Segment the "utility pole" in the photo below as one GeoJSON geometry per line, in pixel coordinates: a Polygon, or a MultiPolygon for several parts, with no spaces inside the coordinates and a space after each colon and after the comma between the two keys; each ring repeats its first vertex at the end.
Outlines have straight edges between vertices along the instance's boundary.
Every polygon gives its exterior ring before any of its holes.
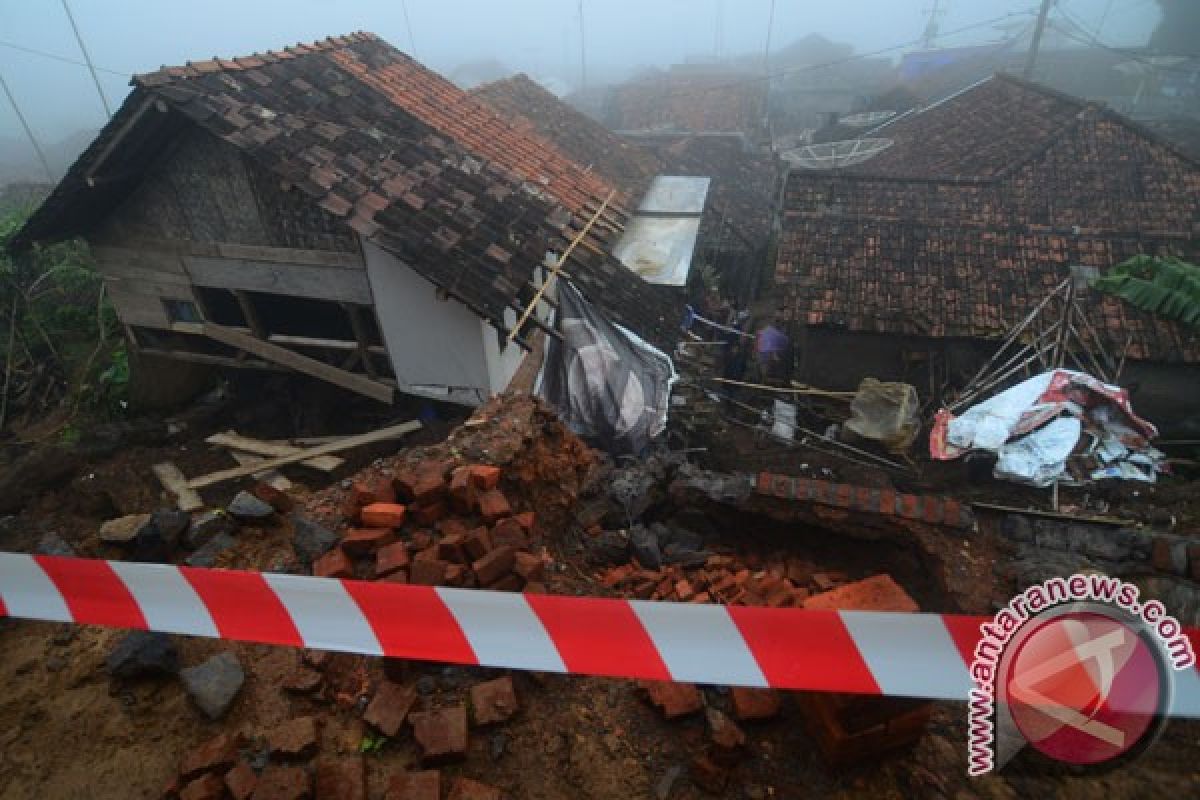
{"type": "Polygon", "coordinates": [[[107,117],[111,119],[112,113],[98,77],[96,70],[75,21],[67,0],[62,0],[62,4],[67,16],[82,54],[95,84],[107,117]]]}
{"type": "Polygon", "coordinates": [[[763,59],[763,69],[765,85],[764,90],[764,107],[763,111],[764,123],[770,138],[770,105],[772,85],[769,58],[771,43],[775,10],[775,0],[771,0],[763,59]]]}
{"type": "Polygon", "coordinates": [[[2,74],[0,74],[0,84],[15,113],[38,157],[49,181],[53,183],[54,177],[45,154],[37,140],[2,74]]]}
{"type": "Polygon", "coordinates": [[[586,63],[585,34],[584,7],[583,0],[578,0],[578,14],[579,26],[580,48],[580,89],[586,89],[587,83],[586,63]]]}
{"type": "Polygon", "coordinates": [[[1023,73],[1024,80],[1031,80],[1036,63],[1047,16],[1051,6],[1055,0],[1042,0],[1026,63],[1023,73]]]}
{"type": "Polygon", "coordinates": [[[938,19],[942,12],[940,0],[933,0],[929,21],[926,28],[923,36],[922,45],[923,49],[928,50],[933,49],[938,31],[938,19]]]}

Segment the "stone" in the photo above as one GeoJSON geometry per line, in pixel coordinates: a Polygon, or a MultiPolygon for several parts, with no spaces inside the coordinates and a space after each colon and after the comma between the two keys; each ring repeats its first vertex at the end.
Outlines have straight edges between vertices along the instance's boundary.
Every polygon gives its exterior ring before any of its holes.
{"type": "Polygon", "coordinates": [[[501,578],[514,567],[516,550],[508,546],[495,548],[482,558],[472,563],[472,570],[481,584],[490,584],[501,578]]]}
{"type": "Polygon", "coordinates": [[[243,490],[236,495],[227,507],[227,512],[236,519],[244,521],[261,522],[271,518],[276,511],[269,503],[265,502],[250,492],[243,490]]]}
{"type": "Polygon", "coordinates": [[[272,756],[282,760],[305,760],[311,758],[318,751],[318,731],[316,718],[311,716],[293,718],[273,728],[267,735],[268,746],[272,756]]]}
{"type": "Polygon", "coordinates": [[[315,796],[317,800],[366,800],[366,774],[362,756],[356,755],[330,759],[323,759],[317,762],[315,770],[315,796]]]}
{"type": "Polygon", "coordinates": [[[250,766],[244,762],[240,762],[227,772],[224,777],[226,788],[235,800],[248,800],[253,794],[258,781],[258,777],[250,766]]]}
{"type": "Polygon", "coordinates": [[[337,548],[329,551],[314,561],[312,566],[313,574],[319,577],[347,579],[353,577],[353,566],[349,559],[341,549],[337,548]]]}
{"type": "Polygon", "coordinates": [[[706,713],[710,738],[709,756],[716,762],[730,767],[739,760],[744,751],[746,739],[744,732],[724,713],[714,708],[708,707],[706,713]]]}
{"type": "Polygon", "coordinates": [[[1190,576],[1191,580],[1200,583],[1200,543],[1196,543],[1187,545],[1187,558],[1190,576]]]}
{"type": "Polygon", "coordinates": [[[191,781],[182,787],[179,793],[179,800],[221,800],[224,794],[225,788],[224,782],[220,776],[211,773],[207,773],[191,781]]]}
{"type": "Polygon", "coordinates": [[[489,737],[488,748],[490,757],[494,761],[499,761],[507,751],[508,737],[503,731],[496,731],[489,737]]]}
{"type": "Polygon", "coordinates": [[[522,526],[513,518],[509,517],[501,520],[495,524],[490,534],[491,543],[493,548],[505,546],[510,546],[520,550],[528,546],[528,539],[522,526]]]}
{"type": "Polygon", "coordinates": [[[141,527],[130,542],[130,560],[143,563],[170,563],[172,546],[152,519],[141,527]]]}
{"type": "Polygon", "coordinates": [[[1001,534],[1016,542],[1032,542],[1034,538],[1033,526],[1028,518],[1022,515],[1008,514],[1004,518],[1001,524],[1001,534]]]}
{"type": "Polygon", "coordinates": [[[116,645],[109,654],[106,663],[107,671],[112,677],[124,680],[131,680],[150,676],[175,674],[179,670],[178,653],[170,636],[164,633],[138,630],[125,635],[116,645]]]}
{"type": "Polygon", "coordinates": [[[271,506],[276,511],[280,513],[286,513],[292,510],[294,506],[294,499],[284,491],[260,480],[252,487],[251,492],[255,497],[271,506]]]}
{"type": "Polygon", "coordinates": [[[394,503],[372,503],[362,508],[360,512],[360,521],[363,526],[373,528],[400,528],[404,523],[406,512],[406,506],[394,503]]]}
{"type": "Polygon", "coordinates": [[[759,689],[744,687],[731,687],[731,696],[734,714],[737,719],[743,721],[768,719],[778,715],[781,709],[781,697],[779,693],[770,689],[759,689]]]}
{"type": "Polygon", "coordinates": [[[152,512],[151,521],[162,535],[169,546],[173,548],[178,546],[192,521],[191,514],[175,509],[164,508],[152,512]]]}
{"type": "Polygon", "coordinates": [[[224,716],[235,699],[245,680],[245,674],[236,656],[228,651],[215,655],[198,665],[181,670],[179,675],[189,695],[196,704],[210,719],[217,720],[224,716]]]}
{"type": "Polygon", "coordinates": [[[151,514],[133,514],[109,520],[103,523],[99,530],[99,539],[104,542],[112,544],[127,544],[133,539],[141,528],[151,520],[151,514]]]}
{"type": "Polygon", "coordinates": [[[412,725],[414,736],[422,751],[421,760],[423,764],[432,764],[465,759],[468,744],[467,715],[465,706],[460,705],[453,707],[409,714],[409,719],[412,725]]]}
{"type": "Polygon", "coordinates": [[[462,544],[464,552],[470,561],[474,561],[486,555],[493,547],[489,531],[486,527],[479,527],[469,532],[462,544]]]}
{"type": "Polygon", "coordinates": [[[486,725],[506,721],[520,709],[511,676],[504,676],[499,678],[472,686],[470,693],[471,705],[475,725],[486,725]]]}
{"type": "Polygon", "coordinates": [[[625,563],[628,559],[629,544],[627,535],[620,531],[601,531],[598,535],[586,538],[585,542],[587,559],[592,564],[596,566],[625,563]]]}
{"type": "Polygon", "coordinates": [[[260,775],[253,796],[254,800],[309,800],[312,796],[312,782],[307,771],[302,767],[273,764],[266,767],[260,775]]]}
{"type": "Polygon", "coordinates": [[[500,790],[478,781],[460,776],[454,779],[447,800],[502,800],[503,795],[500,790]]]}
{"type": "Polygon", "coordinates": [[[36,548],[36,554],[45,555],[68,557],[72,557],[76,555],[74,549],[57,532],[48,532],[41,537],[38,542],[36,548]]]}
{"type": "Polygon", "coordinates": [[[240,741],[238,736],[228,733],[222,733],[187,751],[180,765],[180,776],[182,780],[189,781],[205,772],[214,772],[225,773],[237,760],[240,741]]]}
{"type": "Polygon", "coordinates": [[[663,559],[656,533],[652,530],[640,525],[630,529],[629,540],[629,546],[632,555],[643,568],[655,570],[662,568],[663,559]]]}
{"type": "Polygon", "coordinates": [[[690,774],[693,781],[700,789],[712,794],[720,794],[724,791],[729,778],[728,771],[716,764],[706,756],[700,756],[692,761],[690,774]]]}
{"type": "Polygon", "coordinates": [[[207,541],[184,561],[188,566],[206,568],[210,568],[214,566],[220,554],[236,546],[237,540],[225,533],[219,533],[207,541]]]}
{"type": "Polygon", "coordinates": [[[213,509],[202,513],[194,517],[184,537],[184,542],[187,547],[193,549],[199,548],[215,537],[220,534],[233,534],[237,529],[237,523],[231,516],[221,509],[213,509]]]}
{"type": "Polygon", "coordinates": [[[656,800],[666,800],[670,797],[676,782],[683,773],[683,769],[679,764],[674,764],[668,768],[655,786],[655,794],[656,800]]]}
{"type": "Polygon", "coordinates": [[[384,800],[440,800],[440,770],[424,770],[420,771],[403,772],[392,776],[384,800]]]}
{"type": "Polygon", "coordinates": [[[651,703],[659,708],[667,719],[673,719],[700,711],[703,706],[702,697],[694,685],[686,683],[678,683],[666,681],[654,681],[644,680],[639,682],[640,687],[646,692],[651,703]]]}
{"type": "Polygon", "coordinates": [[[416,690],[386,680],[382,681],[363,716],[364,721],[389,738],[393,738],[397,735],[416,699],[416,690]]]}
{"type": "Polygon", "coordinates": [[[339,541],[338,535],[334,532],[314,521],[300,514],[292,514],[290,518],[293,526],[292,547],[299,558],[306,564],[310,564],[333,548],[339,541]]]}
{"type": "Polygon", "coordinates": [[[512,509],[505,495],[499,489],[491,489],[480,493],[477,498],[477,502],[480,514],[486,523],[492,524],[503,518],[511,515],[512,509]]]}

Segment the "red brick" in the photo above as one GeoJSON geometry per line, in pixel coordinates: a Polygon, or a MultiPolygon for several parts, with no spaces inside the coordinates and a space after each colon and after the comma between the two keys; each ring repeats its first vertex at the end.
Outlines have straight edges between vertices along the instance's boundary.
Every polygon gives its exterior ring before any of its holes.
{"type": "Polygon", "coordinates": [[[261,773],[253,796],[254,800],[309,800],[312,796],[312,784],[307,771],[301,767],[271,764],[261,773]]]}
{"type": "Polygon", "coordinates": [[[438,544],[438,554],[440,559],[446,561],[454,563],[464,563],[466,559],[463,546],[465,542],[466,535],[457,533],[445,536],[438,544]]]}
{"type": "Polygon", "coordinates": [[[523,549],[529,547],[529,542],[524,530],[514,518],[507,518],[501,520],[494,525],[491,531],[490,538],[493,547],[509,546],[519,549],[523,549]]]}
{"type": "Polygon", "coordinates": [[[436,527],[441,536],[468,535],[470,531],[468,524],[464,520],[457,518],[448,518],[438,522],[436,527]]]}
{"type": "Polygon", "coordinates": [[[254,496],[270,505],[278,512],[285,513],[291,510],[294,506],[294,499],[285,492],[267,483],[259,481],[250,491],[254,496]]]}
{"type": "Polygon", "coordinates": [[[221,776],[213,773],[206,773],[184,785],[179,794],[180,800],[219,800],[224,796],[225,786],[221,776]]]}
{"type": "Polygon", "coordinates": [[[731,687],[731,693],[734,716],[741,721],[750,720],[767,719],[775,716],[780,712],[781,704],[781,698],[778,692],[770,689],[756,689],[744,687],[731,687]]]}
{"type": "Polygon", "coordinates": [[[397,500],[406,503],[413,501],[415,497],[414,490],[418,481],[419,477],[417,472],[409,468],[405,468],[398,472],[393,479],[392,483],[397,500]]]}
{"type": "Polygon", "coordinates": [[[406,584],[410,582],[407,570],[398,570],[380,578],[378,580],[389,583],[406,584]]]}
{"type": "Polygon", "coordinates": [[[413,584],[433,586],[442,585],[445,580],[446,570],[449,565],[445,561],[435,560],[414,560],[409,570],[408,581],[413,584]]]}
{"type": "Polygon", "coordinates": [[[423,529],[413,532],[409,539],[410,549],[414,552],[422,550],[430,546],[434,543],[434,538],[432,532],[428,530],[423,529]]]}
{"type": "Polygon", "coordinates": [[[714,761],[727,766],[731,766],[738,761],[743,754],[746,740],[745,734],[732,719],[722,712],[713,708],[706,708],[706,715],[708,723],[710,741],[709,754],[714,761]]]}
{"type": "Polygon", "coordinates": [[[239,737],[224,732],[208,740],[187,752],[182,761],[180,771],[182,780],[189,781],[205,772],[222,772],[232,766],[237,759],[240,742],[239,737]]]}
{"type": "Polygon", "coordinates": [[[400,773],[391,777],[385,800],[440,800],[440,772],[436,770],[426,770],[400,773]]]}
{"type": "Polygon", "coordinates": [[[224,782],[229,792],[235,800],[247,800],[253,793],[258,781],[257,776],[248,764],[241,762],[224,775],[224,782]]]}
{"type": "Polygon", "coordinates": [[[471,481],[476,488],[484,491],[493,490],[498,486],[501,475],[501,471],[498,467],[487,465],[475,465],[470,468],[471,481]]]}
{"type": "Polygon", "coordinates": [[[380,501],[373,488],[364,482],[355,482],[344,497],[343,504],[343,514],[349,518],[357,518],[358,511],[363,507],[372,503],[380,501]]]}
{"type": "Polygon", "coordinates": [[[320,800],[366,800],[366,783],[363,757],[355,755],[331,759],[322,759],[315,766],[315,799],[320,800]]]}
{"type": "Polygon", "coordinates": [[[406,506],[394,503],[372,503],[361,509],[359,518],[364,526],[382,528],[398,528],[403,525],[406,515],[406,506]]]}
{"type": "Polygon", "coordinates": [[[477,499],[479,511],[485,522],[494,523],[500,519],[511,515],[512,510],[508,500],[502,492],[497,489],[491,489],[480,493],[477,499]]]}
{"type": "Polygon", "coordinates": [[[376,554],[376,563],[375,572],[376,576],[383,577],[405,568],[409,565],[410,561],[407,544],[403,542],[396,542],[380,548],[376,554]]]}
{"type": "Polygon", "coordinates": [[[429,561],[439,561],[439,549],[436,544],[432,544],[415,553],[412,558],[412,562],[429,561]]]}
{"type": "Polygon", "coordinates": [[[298,665],[283,681],[281,685],[284,691],[300,694],[306,694],[314,692],[319,689],[324,678],[320,671],[304,665],[298,665]]]}
{"type": "Polygon", "coordinates": [[[923,498],[923,509],[922,518],[925,522],[936,525],[942,523],[944,510],[942,501],[937,498],[927,496],[923,498]]]}
{"type": "Polygon", "coordinates": [[[707,756],[700,756],[693,759],[690,774],[693,782],[704,791],[713,794],[723,794],[729,779],[729,771],[717,764],[707,756]]]}
{"type": "Polygon", "coordinates": [[[761,472],[757,474],[756,483],[756,489],[759,493],[768,495],[772,494],[772,485],[775,476],[771,473],[765,472],[761,472]]]}
{"type": "Polygon", "coordinates": [[[505,676],[475,685],[470,690],[471,705],[475,724],[484,725],[505,721],[512,717],[520,708],[511,677],[505,676]]]}
{"type": "Polygon", "coordinates": [[[450,481],[448,492],[450,504],[457,512],[464,513],[471,511],[475,507],[476,488],[471,479],[471,467],[459,467],[453,471],[450,481]]]}
{"type": "Polygon", "coordinates": [[[460,706],[410,714],[409,719],[413,728],[414,737],[422,750],[422,764],[444,763],[465,758],[468,744],[466,707],[460,706]]]}
{"type": "Polygon", "coordinates": [[[958,501],[952,498],[947,498],[943,500],[943,524],[955,527],[962,527],[963,508],[962,504],[958,501]]]}
{"type": "Polygon", "coordinates": [[[897,513],[903,517],[913,519],[920,519],[920,497],[912,494],[903,494],[899,496],[899,508],[897,513]]]}
{"type": "Polygon", "coordinates": [[[520,576],[510,573],[503,576],[490,584],[485,585],[487,589],[495,591],[520,592],[525,588],[525,581],[520,576]]]}
{"type": "Polygon", "coordinates": [[[435,524],[446,517],[447,511],[447,507],[444,502],[438,501],[428,504],[421,504],[410,506],[409,510],[413,524],[428,526],[435,524]]]}
{"type": "Polygon", "coordinates": [[[1164,537],[1159,536],[1152,539],[1151,555],[1152,565],[1156,570],[1164,572],[1169,572],[1173,571],[1173,561],[1171,557],[1171,541],[1164,537]]]}
{"type": "Polygon", "coordinates": [[[416,693],[414,689],[385,680],[381,683],[363,715],[364,721],[389,738],[395,737],[406,719],[416,698],[416,693]]]}
{"type": "Polygon", "coordinates": [[[268,745],[272,756],[285,760],[292,759],[309,759],[317,752],[318,744],[317,719],[311,715],[292,719],[272,729],[267,735],[268,745]]]}
{"type": "Polygon", "coordinates": [[[472,569],[480,583],[485,585],[494,582],[514,568],[516,551],[513,547],[504,546],[493,549],[488,554],[472,563],[472,569]]]}
{"type": "Polygon", "coordinates": [[[699,692],[693,684],[643,680],[639,682],[639,686],[647,692],[650,702],[659,708],[667,719],[672,719],[701,711],[703,703],[699,692]]]}
{"type": "Polygon", "coordinates": [[[340,548],[334,548],[313,562],[312,570],[315,576],[330,578],[351,578],[353,574],[352,565],[350,561],[340,548]]]}
{"type": "Polygon", "coordinates": [[[492,549],[493,545],[488,529],[485,527],[480,527],[471,531],[463,541],[463,548],[466,555],[472,562],[484,556],[492,549]]]}
{"type": "Polygon", "coordinates": [[[684,601],[688,600],[693,596],[694,592],[690,582],[686,578],[676,582],[673,588],[675,593],[679,600],[684,601]]]}
{"type": "Polygon", "coordinates": [[[521,526],[528,537],[532,537],[535,531],[536,519],[536,513],[531,511],[525,511],[517,514],[513,517],[521,526]]]}
{"type": "Polygon", "coordinates": [[[341,542],[341,550],[351,556],[364,556],[394,542],[396,538],[395,532],[390,527],[367,527],[365,528],[352,528],[347,531],[341,542]]]}
{"type": "Polygon", "coordinates": [[[515,561],[514,572],[526,580],[535,580],[540,579],[543,574],[545,565],[541,557],[534,554],[523,551],[516,552],[515,561]]]}
{"type": "Polygon", "coordinates": [[[852,506],[855,487],[847,484],[835,484],[834,502],[838,507],[848,508],[852,506]]]}
{"type": "Polygon", "coordinates": [[[412,486],[413,502],[419,505],[430,505],[440,501],[445,497],[446,485],[444,478],[444,473],[439,470],[425,470],[418,473],[416,480],[412,486]]]}
{"type": "Polygon", "coordinates": [[[915,601],[887,574],[881,574],[859,581],[846,584],[835,589],[811,596],[803,603],[806,609],[824,609],[903,612],[915,612],[919,610],[915,601]]]}
{"type": "Polygon", "coordinates": [[[176,775],[169,780],[164,786],[160,794],[160,800],[178,800],[181,786],[181,779],[176,775]]]}
{"type": "Polygon", "coordinates": [[[459,776],[454,781],[446,800],[502,800],[503,795],[500,790],[475,780],[459,776]]]}

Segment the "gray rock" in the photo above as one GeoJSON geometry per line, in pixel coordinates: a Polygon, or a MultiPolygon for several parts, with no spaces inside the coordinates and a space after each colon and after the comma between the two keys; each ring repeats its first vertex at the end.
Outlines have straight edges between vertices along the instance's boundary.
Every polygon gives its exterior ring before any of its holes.
{"type": "Polygon", "coordinates": [[[629,544],[627,535],[622,531],[602,531],[599,535],[592,537],[584,537],[586,541],[588,561],[596,565],[603,565],[624,563],[628,558],[629,544]]]}
{"type": "Polygon", "coordinates": [[[1114,562],[1126,560],[1131,556],[1133,542],[1127,532],[1110,528],[1079,526],[1071,526],[1067,533],[1073,538],[1072,549],[1080,551],[1093,558],[1114,562]]]}
{"type": "Polygon", "coordinates": [[[507,751],[508,737],[503,731],[496,731],[489,739],[489,753],[493,761],[499,761],[507,751]]]}
{"type": "Polygon", "coordinates": [[[114,544],[127,544],[134,538],[142,527],[150,521],[150,514],[133,514],[106,521],[100,526],[99,537],[101,541],[114,544]]]}
{"type": "Polygon", "coordinates": [[[168,546],[172,548],[176,547],[191,523],[191,516],[186,512],[174,509],[159,509],[151,514],[151,520],[166,542],[168,546]]]}
{"type": "Polygon", "coordinates": [[[172,548],[154,520],[153,517],[140,529],[130,543],[131,559],[138,562],[155,563],[170,563],[172,548]]]}
{"type": "Polygon", "coordinates": [[[212,567],[220,553],[236,545],[237,541],[231,536],[225,533],[219,533],[207,542],[186,559],[186,564],[193,567],[212,567]]]}
{"type": "Polygon", "coordinates": [[[1056,524],[1040,519],[1034,526],[1035,530],[1034,540],[1038,548],[1067,551],[1068,540],[1066,530],[1056,524]]]}
{"type": "Polygon", "coordinates": [[[275,512],[272,506],[249,492],[243,490],[238,493],[227,507],[227,512],[238,520],[249,521],[262,521],[271,518],[275,512]]]}
{"type": "Polygon", "coordinates": [[[134,631],[122,638],[109,654],[106,664],[108,673],[113,677],[124,680],[129,680],[152,676],[175,674],[178,670],[178,655],[173,642],[168,634],[146,631],[134,631]]]}
{"type": "Polygon", "coordinates": [[[42,536],[37,545],[36,552],[41,555],[65,556],[68,557],[76,555],[74,549],[57,532],[49,532],[42,536]]]}
{"type": "Polygon", "coordinates": [[[416,689],[418,693],[423,696],[427,696],[433,694],[437,686],[436,680],[432,676],[424,675],[419,678],[416,682],[416,689]]]}
{"type": "Polygon", "coordinates": [[[659,800],[667,800],[671,795],[675,784],[682,774],[683,768],[677,764],[668,768],[655,787],[655,797],[659,800]]]}
{"type": "Polygon", "coordinates": [[[189,695],[199,708],[212,720],[217,720],[224,716],[239,692],[245,680],[245,674],[236,656],[230,652],[223,652],[196,666],[183,669],[179,674],[189,695]]]}
{"type": "Polygon", "coordinates": [[[233,534],[237,529],[237,522],[223,510],[215,509],[201,513],[192,519],[190,526],[185,535],[185,543],[190,549],[200,548],[219,534],[233,534]]]}
{"type": "Polygon", "coordinates": [[[629,545],[633,555],[644,568],[658,570],[662,565],[662,554],[659,548],[658,537],[654,530],[640,526],[636,526],[630,530],[629,545]]]}
{"type": "Polygon", "coordinates": [[[326,553],[340,540],[337,534],[314,521],[299,514],[291,514],[293,529],[292,546],[298,557],[305,563],[310,563],[326,553]]]}
{"type": "Polygon", "coordinates": [[[1001,532],[1005,537],[1018,542],[1032,542],[1034,537],[1033,527],[1028,518],[1020,515],[1009,514],[1005,516],[1001,524],[1001,532]]]}

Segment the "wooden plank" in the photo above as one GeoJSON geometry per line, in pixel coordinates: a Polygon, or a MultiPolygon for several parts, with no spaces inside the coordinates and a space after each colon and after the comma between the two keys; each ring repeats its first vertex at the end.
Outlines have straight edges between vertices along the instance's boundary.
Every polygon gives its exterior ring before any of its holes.
{"type": "Polygon", "coordinates": [[[307,265],[285,264],[235,259],[185,256],[184,261],[189,274],[196,285],[225,289],[238,289],[332,301],[371,305],[373,300],[365,271],[307,265]]]}
{"type": "Polygon", "coordinates": [[[124,286],[106,283],[106,291],[122,322],[126,324],[161,329],[169,328],[171,324],[160,298],[137,294],[127,291],[124,286]]]}
{"type": "Polygon", "coordinates": [[[217,243],[217,252],[224,258],[316,266],[324,266],[344,268],[362,268],[366,265],[359,253],[248,245],[229,243],[217,243]]]}
{"type": "Polygon", "coordinates": [[[266,338],[266,330],[261,321],[250,297],[246,292],[239,290],[234,290],[233,293],[245,320],[253,335],[259,338],[266,338]]]}
{"type": "Polygon", "coordinates": [[[158,284],[191,287],[191,280],[182,270],[175,272],[130,264],[125,262],[97,262],[97,268],[101,275],[110,280],[119,280],[125,283],[144,281],[158,284]]]}
{"type": "MultiPolygon", "coordinates": [[[[253,478],[281,491],[286,491],[295,485],[288,478],[276,470],[267,470],[252,475],[253,478]]],[[[252,465],[263,462],[264,457],[231,449],[230,454],[240,465],[252,465]]]]}
{"type": "Polygon", "coordinates": [[[199,494],[191,487],[182,472],[173,462],[163,462],[152,466],[152,470],[162,486],[176,498],[177,508],[188,513],[204,507],[204,503],[199,494]]]}
{"type": "Polygon", "coordinates": [[[350,437],[334,442],[302,450],[292,455],[270,458],[257,464],[212,473],[189,480],[187,485],[194,490],[249,475],[261,470],[270,469],[353,448],[372,443],[402,436],[420,429],[423,425],[417,421],[410,421],[368,433],[350,437]]]}
{"type": "Polygon", "coordinates": [[[90,249],[102,273],[107,272],[110,267],[121,265],[187,276],[182,260],[178,251],[149,248],[136,249],[99,245],[93,245],[90,249]]]}
{"type": "MultiPolygon", "coordinates": [[[[290,455],[300,452],[303,448],[290,445],[269,442],[240,435],[233,430],[212,435],[205,439],[206,443],[265,457],[274,457],[290,455]]],[[[343,464],[344,460],[335,456],[322,456],[303,462],[304,465],[327,472],[333,471],[343,464]]],[[[336,441],[345,437],[337,437],[332,441],[336,441]]]]}
{"type": "Polygon", "coordinates": [[[154,298],[172,298],[193,301],[194,297],[192,286],[189,282],[181,282],[170,280],[163,281],[155,278],[130,278],[118,276],[105,276],[104,280],[109,287],[132,295],[154,298]]]}
{"type": "Polygon", "coordinates": [[[268,360],[372,398],[386,404],[392,404],[394,397],[394,389],[369,378],[337,368],[283,347],[228,328],[211,323],[205,323],[202,328],[205,335],[215,340],[268,360]]]}
{"type": "Polygon", "coordinates": [[[149,347],[142,345],[138,345],[139,351],[148,354],[196,363],[226,367],[232,367],[244,369],[254,369],[283,372],[285,368],[266,362],[255,360],[239,360],[235,358],[195,352],[149,347]]]}

